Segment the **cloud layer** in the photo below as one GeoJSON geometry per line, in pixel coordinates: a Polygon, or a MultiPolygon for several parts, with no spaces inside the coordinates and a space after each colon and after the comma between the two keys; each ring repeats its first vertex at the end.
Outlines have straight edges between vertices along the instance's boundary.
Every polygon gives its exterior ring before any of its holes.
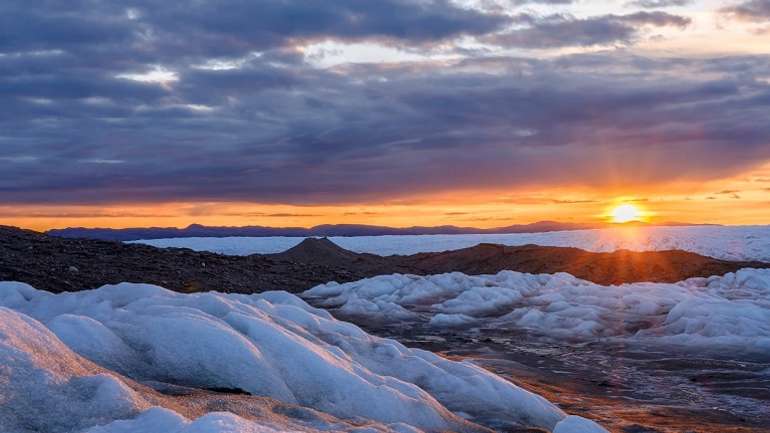
{"type": "Polygon", "coordinates": [[[770,0],[748,0],[734,5],[723,8],[723,12],[735,18],[742,20],[753,22],[763,22],[770,21],[770,0]]]}
{"type": "Polygon", "coordinates": [[[607,15],[585,18],[578,18],[568,15],[558,14],[541,17],[526,14],[522,14],[516,17],[516,21],[525,26],[509,32],[493,36],[493,40],[499,44],[531,48],[541,48],[606,45],[618,43],[629,43],[638,37],[640,30],[646,27],[663,27],[674,26],[682,28],[690,24],[691,19],[659,11],[649,12],[645,11],[622,15],[607,15]]]}
{"type": "Polygon", "coordinates": [[[550,57],[525,57],[506,50],[633,44],[648,29],[687,27],[690,18],[659,11],[634,12],[581,17],[565,14],[540,15],[522,9],[482,11],[443,0],[329,1],[203,1],[185,5],[147,0],[120,2],[79,0],[63,4],[53,1],[3,2],[0,11],[0,198],[5,203],[79,203],[218,200],[299,203],[341,203],[457,189],[573,184],[628,186],[724,176],[770,158],[770,127],[765,116],[770,107],[769,60],[768,56],[727,56],[716,59],[656,58],[621,49],[550,57]],[[440,60],[426,56],[423,61],[348,64],[322,70],[303,54],[307,44],[324,41],[377,43],[421,53],[457,48],[467,37],[501,49],[493,55],[482,51],[440,60]]]}

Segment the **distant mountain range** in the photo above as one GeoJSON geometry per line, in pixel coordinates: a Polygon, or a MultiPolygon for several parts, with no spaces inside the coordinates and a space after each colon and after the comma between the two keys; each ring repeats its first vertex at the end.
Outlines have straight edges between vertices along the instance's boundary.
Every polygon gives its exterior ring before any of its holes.
{"type": "Polygon", "coordinates": [[[264,237],[275,236],[298,237],[365,236],[400,235],[470,234],[486,234],[529,233],[591,229],[633,225],[682,226],[694,224],[670,222],[654,224],[635,222],[622,224],[604,223],[571,223],[551,221],[542,221],[533,223],[486,229],[448,225],[431,227],[418,226],[402,228],[382,226],[350,224],[319,225],[311,228],[287,227],[245,226],[241,227],[209,226],[194,224],[184,228],[165,228],[159,227],[115,229],[107,228],[84,228],[80,227],[50,230],[46,233],[53,236],[69,238],[80,238],[119,241],[190,237],[264,237]]]}

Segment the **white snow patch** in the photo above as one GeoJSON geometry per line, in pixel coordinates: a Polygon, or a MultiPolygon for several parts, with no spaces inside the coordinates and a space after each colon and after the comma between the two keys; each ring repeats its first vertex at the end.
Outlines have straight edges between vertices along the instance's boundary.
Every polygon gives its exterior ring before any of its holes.
{"type": "Polygon", "coordinates": [[[477,319],[473,317],[462,314],[446,314],[441,313],[433,315],[429,322],[430,325],[436,327],[463,327],[479,323],[477,319]]]}
{"type": "MultiPolygon", "coordinates": [[[[344,237],[330,237],[333,242],[348,250],[382,255],[407,254],[452,250],[474,246],[480,243],[493,243],[507,245],[518,245],[533,244],[545,246],[575,247],[594,252],[610,252],[622,249],[637,251],[654,251],[678,249],[727,260],[757,260],[770,262],[770,226],[692,226],[664,227],[654,226],[650,227],[624,227],[601,229],[519,234],[443,235],[400,235],[344,237]]],[[[246,255],[258,253],[275,253],[284,251],[298,244],[304,238],[294,237],[228,237],[224,238],[181,238],[132,241],[160,247],[180,247],[231,255],[246,255]]]]}
{"type": "Polygon", "coordinates": [[[302,297],[318,299],[323,306],[338,307],[345,314],[365,314],[372,320],[402,320],[389,316],[396,306],[408,311],[417,310],[435,326],[479,325],[516,328],[533,331],[557,338],[584,339],[618,338],[685,346],[732,346],[751,350],[770,351],[770,269],[744,269],[734,273],[706,278],[692,278],[676,284],[654,283],[637,283],[614,286],[604,286],[578,279],[565,273],[535,275],[506,271],[493,275],[469,276],[459,273],[425,276],[396,275],[380,276],[344,284],[331,283],[318,286],[303,293],[302,297]],[[364,302],[367,306],[365,311],[355,311],[364,302]]]}
{"type": "Polygon", "coordinates": [[[568,416],[557,424],[552,433],[604,433],[606,430],[593,421],[577,416],[568,416]]]}
{"type": "Polygon", "coordinates": [[[30,317],[5,308],[0,308],[0,431],[9,432],[41,431],[46,432],[71,431],[121,418],[132,417],[151,405],[117,378],[72,352],[43,325],[30,317]]]}
{"type": "Polygon", "coordinates": [[[88,429],[84,433],[183,433],[276,433],[281,431],[249,421],[233,414],[225,412],[214,412],[204,415],[192,422],[176,413],[167,409],[155,407],[142,413],[136,418],[125,420],[117,420],[105,425],[95,427],[88,429]]]}
{"type": "Polygon", "coordinates": [[[77,293],[50,294],[21,283],[0,282],[0,431],[24,431],[15,425],[32,425],[40,431],[70,431],[91,427],[93,432],[176,431],[189,432],[270,431],[265,427],[228,414],[211,414],[192,421],[166,410],[156,409],[116,376],[73,353],[135,379],[206,388],[238,388],[253,394],[310,407],[343,418],[367,419],[383,423],[400,432],[452,430],[467,431],[470,425],[452,411],[469,415],[474,420],[484,419],[553,429],[566,415],[551,403],[469,362],[454,362],[427,351],[407,348],[396,341],[372,336],[354,325],[334,319],[328,312],[314,308],[285,291],[248,295],[211,293],[181,294],[150,285],[125,283],[77,293]]]}

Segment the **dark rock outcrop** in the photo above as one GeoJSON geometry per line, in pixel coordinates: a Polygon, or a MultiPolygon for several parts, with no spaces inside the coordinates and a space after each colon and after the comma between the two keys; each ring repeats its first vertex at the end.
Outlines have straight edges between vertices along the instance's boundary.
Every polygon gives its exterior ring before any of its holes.
{"type": "Polygon", "coordinates": [[[765,268],[770,264],[758,262],[735,262],[720,260],[682,251],[592,253],[575,248],[543,247],[534,245],[508,246],[488,244],[452,251],[385,257],[348,251],[328,240],[311,238],[282,253],[265,255],[231,256],[174,248],[162,249],[144,245],[94,240],[58,238],[27,230],[0,226],[0,279],[26,282],[38,288],[54,292],[83,290],[121,282],[138,282],[156,284],[173,290],[185,292],[215,290],[227,292],[253,293],[268,290],[302,291],[318,284],[332,281],[347,282],[377,275],[394,273],[433,274],[456,271],[472,274],[485,274],[508,270],[532,273],[568,272],[578,277],[602,284],[613,284],[642,281],[675,282],[689,277],[719,275],[746,267],[765,268]]]}

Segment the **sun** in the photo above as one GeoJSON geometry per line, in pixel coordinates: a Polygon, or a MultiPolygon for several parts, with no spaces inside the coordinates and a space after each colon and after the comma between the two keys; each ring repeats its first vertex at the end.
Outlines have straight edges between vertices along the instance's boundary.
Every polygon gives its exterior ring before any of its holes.
{"type": "Polygon", "coordinates": [[[638,221],[642,219],[642,214],[640,210],[635,206],[631,204],[622,204],[613,209],[611,213],[612,221],[616,223],[625,223],[633,221],[638,221]]]}

